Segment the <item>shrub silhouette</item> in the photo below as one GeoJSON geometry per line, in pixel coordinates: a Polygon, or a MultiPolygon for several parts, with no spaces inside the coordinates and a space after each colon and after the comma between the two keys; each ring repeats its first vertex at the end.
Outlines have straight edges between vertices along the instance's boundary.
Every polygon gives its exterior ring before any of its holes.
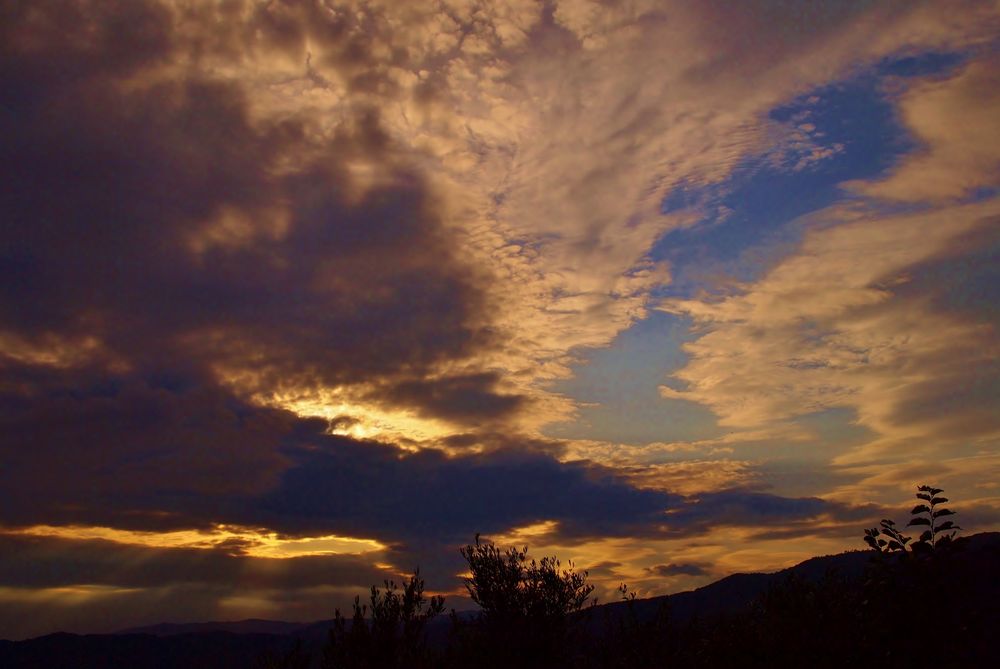
{"type": "Polygon", "coordinates": [[[983,621],[995,618],[996,598],[988,594],[991,585],[981,581],[987,574],[960,567],[960,556],[965,544],[955,538],[960,527],[951,520],[940,520],[956,514],[944,506],[949,500],[941,495],[942,489],[927,485],[917,487],[918,504],[913,507],[907,527],[925,528],[915,542],[901,534],[890,520],[881,520],[881,534],[890,540],[878,538],[879,531],[875,528],[865,530],[865,543],[879,551],[868,570],[863,584],[860,614],[865,624],[861,632],[870,656],[885,666],[974,666],[967,663],[983,653],[975,648],[983,636],[983,621]],[[899,640],[924,641],[914,621],[919,615],[925,616],[931,636],[925,644],[900,644],[899,640]]]}
{"type": "Polygon", "coordinates": [[[384,581],[384,591],[372,585],[369,605],[361,604],[360,596],[355,598],[350,625],[337,609],[324,652],[323,669],[364,669],[431,666],[424,636],[426,624],[444,609],[444,597],[434,596],[427,600],[424,595],[425,584],[417,569],[400,591],[394,581],[384,581]],[[370,611],[371,623],[365,617],[370,611]]]}
{"type": "Polygon", "coordinates": [[[593,586],[586,583],[587,572],[577,572],[571,562],[568,569],[562,569],[560,561],[555,557],[544,557],[539,561],[528,558],[528,547],[502,550],[490,542],[481,542],[478,534],[474,543],[459,550],[469,565],[471,576],[466,579],[466,587],[473,601],[479,605],[486,620],[504,621],[515,618],[530,618],[534,620],[560,619],[581,609],[593,590],[593,586]]]}
{"type": "Polygon", "coordinates": [[[947,497],[940,496],[942,489],[926,485],[920,485],[916,497],[922,501],[911,509],[912,518],[906,526],[927,526],[915,543],[910,544],[912,538],[903,535],[891,519],[880,520],[880,528],[865,529],[864,541],[871,547],[881,553],[904,552],[909,544],[911,551],[921,552],[950,545],[960,527],[950,520],[938,521],[939,518],[955,515],[950,509],[941,506],[949,501],[947,497]]]}
{"type": "Polygon", "coordinates": [[[477,655],[484,652],[488,666],[500,666],[530,658],[533,663],[556,666],[569,661],[568,657],[575,650],[570,617],[581,610],[593,591],[593,586],[587,583],[587,571],[577,572],[571,562],[565,569],[556,557],[544,557],[539,560],[529,558],[527,547],[502,549],[491,542],[481,540],[477,533],[474,543],[459,550],[468,563],[470,576],[464,580],[471,599],[481,608],[480,616],[470,625],[461,625],[457,616],[453,616],[456,654],[463,655],[477,648],[477,655]]]}
{"type": "Polygon", "coordinates": [[[922,528],[922,534],[913,540],[889,518],[865,532],[864,541],[876,551],[865,568],[865,557],[835,563],[822,578],[810,571],[794,571],[758,596],[706,614],[683,617],[680,604],[672,617],[669,608],[640,600],[624,585],[619,589],[623,603],[604,610],[603,627],[585,606],[593,593],[587,574],[550,556],[532,560],[527,548],[504,548],[479,538],[459,550],[469,567],[464,586],[481,611],[473,618],[452,613],[452,636],[447,646],[427,648],[424,625],[444,608],[441,597],[424,598],[424,584],[417,573],[400,589],[390,582],[371,591],[370,605],[355,599],[352,622],[338,614],[324,655],[324,668],[370,669],[500,667],[573,669],[736,666],[761,668],[875,666],[885,669],[896,667],[1000,666],[1000,650],[992,645],[992,631],[1000,614],[1000,590],[992,576],[998,554],[967,550],[971,540],[954,538],[959,530],[940,488],[919,486],[908,526],[922,528]]]}
{"type": "Polygon", "coordinates": [[[941,546],[949,544],[961,528],[949,520],[939,522],[938,518],[954,515],[954,511],[940,506],[950,500],[940,495],[944,490],[925,485],[918,487],[917,497],[926,503],[916,505],[911,511],[913,518],[909,521],[908,526],[925,526],[929,528],[923,531],[916,545],[929,545],[932,549],[941,546]]]}

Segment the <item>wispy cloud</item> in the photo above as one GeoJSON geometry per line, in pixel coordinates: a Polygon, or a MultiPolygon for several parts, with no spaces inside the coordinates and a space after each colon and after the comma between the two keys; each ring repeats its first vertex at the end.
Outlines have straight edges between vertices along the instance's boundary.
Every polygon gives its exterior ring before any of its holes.
{"type": "Polygon", "coordinates": [[[699,400],[713,409],[722,424],[745,430],[786,423],[804,415],[839,407],[853,410],[858,424],[873,431],[874,439],[835,460],[843,464],[898,457],[943,459],[959,445],[974,451],[990,448],[1000,434],[995,414],[997,346],[994,261],[1000,210],[994,193],[976,194],[976,188],[995,187],[998,161],[989,131],[975,149],[967,150],[975,127],[980,134],[989,124],[971,122],[965,115],[996,113],[990,87],[977,85],[996,73],[995,57],[988,54],[950,74],[919,81],[894,97],[902,118],[922,146],[877,180],[849,183],[848,188],[871,199],[852,199],[810,216],[802,245],[757,281],[740,286],[734,294],[714,301],[673,300],[663,308],[690,315],[703,334],[685,348],[693,358],[673,376],[685,389],[663,386],[663,396],[699,400]],[[885,200],[907,200],[909,208],[887,206],[885,200]]]}

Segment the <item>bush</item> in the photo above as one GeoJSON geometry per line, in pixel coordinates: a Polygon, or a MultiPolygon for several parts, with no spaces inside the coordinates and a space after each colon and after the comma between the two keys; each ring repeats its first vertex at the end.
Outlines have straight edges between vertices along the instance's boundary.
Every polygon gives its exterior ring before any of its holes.
{"type": "Polygon", "coordinates": [[[428,600],[423,595],[425,585],[417,570],[404,585],[401,592],[394,581],[384,581],[384,591],[372,585],[370,596],[370,607],[360,603],[360,597],[355,598],[350,625],[337,609],[333,626],[330,631],[323,662],[324,669],[354,669],[413,668],[432,665],[425,641],[425,627],[430,620],[442,612],[444,605],[444,598],[436,595],[428,600]],[[371,611],[371,623],[365,617],[371,611]]]}
{"type": "Polygon", "coordinates": [[[915,543],[910,544],[912,538],[903,535],[891,519],[880,520],[880,528],[865,529],[864,541],[871,547],[881,553],[905,552],[908,544],[912,552],[924,552],[949,546],[960,528],[952,520],[939,521],[940,518],[954,515],[953,511],[942,506],[949,501],[946,497],[941,496],[942,489],[926,485],[920,485],[916,497],[922,501],[911,509],[911,519],[906,526],[927,527],[915,543]],[[889,537],[883,540],[880,536],[889,537]]]}
{"type": "Polygon", "coordinates": [[[567,661],[576,646],[571,638],[574,631],[570,617],[581,610],[593,591],[593,586],[587,583],[587,572],[577,572],[571,562],[565,569],[556,557],[544,557],[540,560],[529,559],[527,547],[501,549],[492,543],[481,541],[478,534],[474,542],[460,550],[469,565],[470,576],[466,580],[466,587],[472,600],[480,606],[481,614],[471,625],[462,625],[454,615],[455,633],[453,653],[464,655],[475,652],[492,667],[528,659],[540,665],[557,666],[567,661]]]}

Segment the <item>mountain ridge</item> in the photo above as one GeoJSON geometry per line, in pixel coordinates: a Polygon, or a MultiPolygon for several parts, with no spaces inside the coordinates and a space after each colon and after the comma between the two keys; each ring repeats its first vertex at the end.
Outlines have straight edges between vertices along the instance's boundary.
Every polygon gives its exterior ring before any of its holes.
{"type": "MultiPolygon", "coordinates": [[[[317,659],[333,620],[324,620],[305,623],[259,619],[190,623],[166,623],[125,629],[118,633],[82,635],[60,632],[20,641],[0,640],[0,666],[16,669],[50,668],[102,669],[123,666],[148,667],[152,669],[218,669],[222,667],[249,666],[264,653],[286,653],[299,644],[317,659]]],[[[672,620],[679,622],[744,611],[771,587],[791,577],[814,582],[833,572],[850,579],[859,579],[876,554],[870,550],[855,550],[837,554],[812,557],[791,567],[772,572],[732,574],[702,587],[669,595],[638,599],[631,602],[632,612],[639,619],[652,617],[666,602],[672,620]]],[[[969,566],[980,568],[987,580],[1000,564],[1000,532],[986,532],[959,539],[969,566]]],[[[624,615],[628,602],[612,602],[595,606],[582,613],[589,616],[595,610],[605,615],[591,618],[589,626],[624,615]]],[[[446,643],[451,623],[447,616],[440,616],[427,625],[428,640],[431,646],[446,643]]],[[[470,618],[475,612],[462,612],[470,618]]]]}

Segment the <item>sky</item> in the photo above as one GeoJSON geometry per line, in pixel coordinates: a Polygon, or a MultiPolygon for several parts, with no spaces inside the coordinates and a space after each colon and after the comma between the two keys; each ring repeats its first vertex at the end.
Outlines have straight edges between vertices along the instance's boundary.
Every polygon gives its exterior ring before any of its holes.
{"type": "Polygon", "coordinates": [[[608,602],[622,581],[643,597],[694,588],[734,572],[779,569],[814,555],[863,548],[862,531],[885,516],[903,520],[920,483],[944,488],[966,533],[1000,529],[1000,3],[987,1],[445,0],[15,0],[0,7],[0,638],[18,639],[56,631],[107,632],[150,623],[262,618],[307,621],[330,618],[373,584],[419,571],[448,607],[465,608],[460,547],[482,536],[575,562],[608,602]]]}

